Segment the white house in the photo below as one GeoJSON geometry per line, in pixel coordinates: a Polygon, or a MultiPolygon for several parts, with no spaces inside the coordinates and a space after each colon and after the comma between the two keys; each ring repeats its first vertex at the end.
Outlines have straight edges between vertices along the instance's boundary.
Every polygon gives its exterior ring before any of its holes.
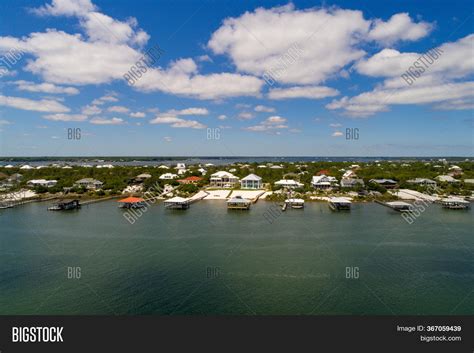
{"type": "Polygon", "coordinates": [[[162,169],[169,169],[169,167],[165,165],[161,165],[157,168],[162,169]]]}
{"type": "Polygon", "coordinates": [[[314,188],[321,189],[325,189],[330,188],[336,185],[338,181],[335,177],[323,175],[313,176],[312,179],[312,185],[314,188]]]}
{"type": "Polygon", "coordinates": [[[243,189],[261,189],[262,187],[262,178],[254,174],[249,174],[244,178],[240,181],[242,190],[243,189]]]}
{"type": "Polygon", "coordinates": [[[407,183],[416,185],[433,186],[435,187],[437,185],[436,181],[430,179],[422,178],[414,178],[416,179],[408,180],[407,179],[407,183]]]}
{"type": "Polygon", "coordinates": [[[352,178],[356,177],[356,173],[353,170],[349,170],[347,171],[343,174],[342,178],[352,178]]]}
{"type": "Polygon", "coordinates": [[[159,179],[164,180],[169,180],[173,179],[178,178],[178,175],[177,174],[169,173],[166,173],[162,174],[159,178],[159,179]]]}
{"type": "Polygon", "coordinates": [[[103,183],[102,181],[96,180],[92,178],[84,178],[79,180],[74,183],[74,186],[83,187],[87,189],[99,189],[102,187],[103,183]]]}
{"type": "Polygon", "coordinates": [[[186,168],[185,164],[183,163],[177,163],[177,164],[175,168],[176,169],[181,170],[185,170],[186,168]]]}
{"type": "Polygon", "coordinates": [[[456,165],[454,165],[448,169],[452,172],[450,174],[453,176],[455,176],[463,174],[462,168],[456,165]]]}
{"type": "Polygon", "coordinates": [[[233,175],[233,174],[226,171],[219,171],[211,175],[210,182],[210,186],[217,187],[231,188],[232,187],[239,182],[239,178],[233,175]]]}
{"type": "Polygon", "coordinates": [[[352,188],[360,186],[364,186],[364,182],[363,179],[353,178],[345,178],[341,180],[340,184],[342,188],[352,188]]]}
{"type": "Polygon", "coordinates": [[[458,180],[449,175],[440,175],[435,178],[436,179],[441,182],[454,183],[459,182],[458,180]]]}
{"type": "Polygon", "coordinates": [[[35,169],[34,168],[34,167],[27,165],[22,165],[24,166],[20,167],[20,169],[25,170],[35,169]]]}
{"type": "Polygon", "coordinates": [[[202,174],[200,175],[204,175],[208,172],[203,168],[199,168],[198,171],[202,174]]]}
{"type": "Polygon", "coordinates": [[[57,180],[53,180],[37,179],[32,179],[34,180],[29,180],[27,183],[28,186],[33,187],[41,186],[44,187],[52,187],[56,185],[57,184],[57,180]]]}
{"type": "Polygon", "coordinates": [[[273,165],[269,168],[272,169],[283,169],[283,167],[279,165],[273,165]]]}
{"type": "Polygon", "coordinates": [[[283,179],[274,183],[274,185],[289,188],[296,188],[303,187],[304,185],[304,184],[291,179],[283,179]]]}

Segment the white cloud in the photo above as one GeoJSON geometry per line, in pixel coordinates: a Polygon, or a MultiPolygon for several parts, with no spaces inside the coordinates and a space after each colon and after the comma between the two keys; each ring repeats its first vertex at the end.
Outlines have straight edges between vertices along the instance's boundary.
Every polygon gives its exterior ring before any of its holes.
{"type": "Polygon", "coordinates": [[[219,29],[213,33],[207,46],[216,54],[224,54],[229,56],[239,71],[261,76],[268,70],[278,69],[277,81],[284,83],[309,84],[321,83],[348,64],[364,56],[364,51],[356,47],[360,38],[368,32],[370,25],[370,21],[365,20],[361,11],[346,10],[331,8],[296,10],[291,3],[285,6],[268,9],[258,8],[252,12],[247,12],[236,18],[227,18],[219,29]],[[292,55],[291,49],[296,43],[300,50],[292,55]]]}
{"type": "Polygon", "coordinates": [[[87,115],[96,115],[101,113],[102,111],[103,110],[99,107],[95,105],[87,105],[83,107],[82,106],[81,112],[82,114],[87,115]]]}
{"type": "Polygon", "coordinates": [[[259,96],[263,81],[253,76],[229,73],[215,73],[207,75],[202,75],[198,73],[196,63],[191,59],[181,59],[174,62],[166,69],[151,68],[133,85],[136,89],[148,92],[157,91],[173,94],[187,96],[200,99],[220,99],[238,96],[259,96]]]}
{"type": "Polygon", "coordinates": [[[57,113],[66,112],[70,111],[70,109],[57,101],[48,99],[34,100],[26,98],[6,96],[0,95],[0,106],[5,106],[23,110],[43,112],[48,112],[57,113]]]}
{"type": "Polygon", "coordinates": [[[213,60],[207,55],[202,55],[198,57],[197,56],[197,60],[201,62],[213,62],[213,60]]]}
{"type": "Polygon", "coordinates": [[[333,128],[337,128],[343,126],[339,123],[331,123],[329,126],[333,128]]]}
{"type": "Polygon", "coordinates": [[[1,120],[0,121],[0,126],[5,125],[10,125],[11,123],[10,121],[3,119],[1,120]]]}
{"type": "Polygon", "coordinates": [[[38,8],[31,10],[36,14],[44,16],[48,15],[53,16],[74,16],[83,15],[95,10],[96,8],[90,0],[52,0],[52,4],[47,4],[38,8]]]}
{"type": "Polygon", "coordinates": [[[166,142],[172,142],[172,137],[166,136],[163,138],[166,142]]]}
{"type": "Polygon", "coordinates": [[[268,97],[271,99],[277,100],[286,99],[297,98],[320,99],[335,96],[339,94],[338,90],[329,87],[323,86],[295,86],[297,87],[283,88],[277,88],[269,90],[268,97]]]}
{"type": "Polygon", "coordinates": [[[77,122],[82,122],[87,120],[89,118],[85,115],[81,114],[66,114],[58,113],[60,114],[56,114],[44,115],[43,118],[48,120],[55,121],[61,121],[72,122],[70,121],[77,122]]]}
{"type": "Polygon", "coordinates": [[[372,91],[363,93],[352,98],[346,97],[334,101],[326,106],[329,109],[344,109],[346,115],[357,117],[366,117],[382,111],[387,111],[390,105],[419,104],[438,103],[463,100],[468,99],[472,101],[474,98],[474,82],[468,82],[442,84],[431,86],[410,86],[393,89],[377,88],[372,91]]]}
{"type": "Polygon", "coordinates": [[[204,108],[200,108],[190,107],[192,108],[188,108],[180,110],[173,110],[169,111],[177,115],[208,115],[209,113],[208,109],[204,108]]]}
{"type": "Polygon", "coordinates": [[[337,137],[343,136],[343,133],[339,131],[336,131],[330,136],[337,137]]]}
{"type": "Polygon", "coordinates": [[[32,92],[38,92],[54,94],[63,94],[74,95],[79,93],[79,89],[72,87],[66,87],[60,86],[50,83],[36,83],[28,81],[20,80],[12,82],[12,83],[17,85],[17,88],[20,90],[32,92]]]}
{"type": "Polygon", "coordinates": [[[207,127],[205,125],[195,120],[188,120],[177,117],[176,113],[172,112],[168,112],[166,113],[158,114],[158,116],[150,121],[151,124],[167,124],[174,128],[185,128],[202,129],[207,127]]]}
{"type": "Polygon", "coordinates": [[[112,106],[107,108],[107,111],[111,112],[122,113],[128,113],[130,111],[127,107],[121,106],[112,106]]]}
{"type": "Polygon", "coordinates": [[[237,118],[240,120],[249,120],[254,118],[254,114],[250,112],[243,112],[239,113],[237,118]]]}
{"type": "Polygon", "coordinates": [[[286,125],[287,119],[279,116],[271,116],[260,123],[260,124],[244,128],[244,130],[246,130],[256,132],[276,132],[273,130],[286,129],[289,127],[286,125]]]}
{"type": "Polygon", "coordinates": [[[368,38],[386,44],[391,44],[399,40],[414,41],[422,38],[429,34],[433,28],[432,24],[425,22],[421,22],[417,23],[413,22],[408,13],[399,13],[394,15],[386,22],[379,20],[375,20],[373,27],[368,34],[368,38]]]}
{"type": "Polygon", "coordinates": [[[119,101],[117,100],[119,99],[115,97],[116,95],[117,94],[113,92],[113,93],[108,94],[101,97],[93,100],[92,103],[94,105],[102,105],[106,103],[115,102],[119,101]]]}
{"type": "Polygon", "coordinates": [[[136,118],[145,118],[146,116],[147,115],[143,112],[132,112],[130,115],[131,117],[136,118]]]}
{"type": "Polygon", "coordinates": [[[257,112],[267,112],[272,113],[270,112],[275,112],[275,108],[271,107],[269,107],[262,105],[258,105],[253,109],[257,112]]]}
{"type": "Polygon", "coordinates": [[[223,114],[221,115],[219,115],[218,118],[220,120],[226,120],[227,118],[227,116],[223,114]]]}
{"type": "Polygon", "coordinates": [[[120,118],[116,118],[116,117],[109,119],[97,117],[96,117],[90,120],[91,125],[92,124],[99,125],[122,125],[124,122],[124,120],[120,118]]]}

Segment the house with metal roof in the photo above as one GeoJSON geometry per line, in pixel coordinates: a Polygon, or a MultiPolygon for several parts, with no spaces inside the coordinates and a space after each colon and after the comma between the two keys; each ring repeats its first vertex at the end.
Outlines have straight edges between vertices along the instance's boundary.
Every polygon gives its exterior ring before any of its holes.
{"type": "Polygon", "coordinates": [[[317,189],[327,189],[337,185],[337,180],[335,177],[329,176],[323,174],[321,175],[317,175],[312,177],[312,186],[317,189]]]}
{"type": "Polygon", "coordinates": [[[291,179],[283,179],[274,183],[274,185],[289,188],[296,188],[303,187],[304,185],[304,184],[291,179]]]}
{"type": "Polygon", "coordinates": [[[249,174],[244,178],[240,181],[242,190],[243,189],[261,189],[262,187],[262,178],[254,174],[249,174]]]}
{"type": "Polygon", "coordinates": [[[211,175],[210,182],[210,186],[215,187],[231,188],[235,186],[239,181],[239,178],[232,174],[232,173],[225,171],[219,171],[211,175]]]}

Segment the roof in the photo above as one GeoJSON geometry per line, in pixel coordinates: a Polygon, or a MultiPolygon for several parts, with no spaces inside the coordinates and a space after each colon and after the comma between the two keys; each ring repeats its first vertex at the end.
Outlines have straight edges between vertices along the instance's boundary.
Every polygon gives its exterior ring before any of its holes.
{"type": "Polygon", "coordinates": [[[317,173],[318,176],[322,175],[326,175],[330,173],[328,170],[321,170],[318,172],[317,173]]]}
{"type": "Polygon", "coordinates": [[[182,203],[189,202],[189,200],[181,197],[174,197],[164,201],[164,203],[182,203]]]}
{"type": "Polygon", "coordinates": [[[143,173],[135,177],[138,178],[150,178],[152,177],[151,174],[145,173],[143,173]]]}
{"type": "Polygon", "coordinates": [[[119,200],[116,202],[127,203],[134,203],[142,202],[146,201],[142,198],[134,197],[127,197],[127,198],[119,200]]]}
{"type": "Polygon", "coordinates": [[[103,183],[100,181],[96,180],[92,178],[85,178],[81,179],[75,182],[78,183],[103,183]]]}
{"type": "Polygon", "coordinates": [[[303,185],[303,184],[291,179],[283,179],[276,182],[275,181],[275,185],[303,185]]]}
{"type": "Polygon", "coordinates": [[[371,179],[370,182],[374,182],[379,184],[383,184],[387,183],[392,184],[397,184],[397,182],[391,179],[371,179]]]}
{"type": "Polygon", "coordinates": [[[217,172],[212,174],[211,177],[215,177],[220,178],[224,177],[233,178],[238,178],[232,174],[226,171],[219,171],[217,172]]]}
{"type": "Polygon", "coordinates": [[[351,202],[350,200],[344,197],[333,197],[328,201],[336,203],[343,203],[350,204],[351,202]]]}
{"type": "Polygon", "coordinates": [[[241,180],[241,181],[245,181],[249,180],[254,181],[261,181],[262,179],[262,178],[254,174],[250,174],[248,175],[242,179],[241,180]]]}
{"type": "Polygon", "coordinates": [[[203,180],[203,178],[196,176],[191,176],[183,179],[177,180],[178,182],[189,181],[199,181],[203,180]]]}
{"type": "Polygon", "coordinates": [[[250,203],[250,200],[243,198],[240,196],[236,196],[232,198],[227,201],[227,203],[250,203]]]}
{"type": "Polygon", "coordinates": [[[411,204],[401,201],[394,201],[390,202],[385,203],[390,206],[401,207],[411,207],[411,204]]]}
{"type": "Polygon", "coordinates": [[[304,201],[305,200],[296,198],[294,199],[286,199],[285,202],[288,203],[304,203],[304,201]]]}

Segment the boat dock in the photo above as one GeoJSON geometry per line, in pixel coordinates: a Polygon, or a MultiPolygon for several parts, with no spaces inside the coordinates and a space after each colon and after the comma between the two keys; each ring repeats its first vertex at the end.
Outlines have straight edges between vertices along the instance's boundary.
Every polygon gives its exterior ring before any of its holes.
{"type": "Polygon", "coordinates": [[[382,205],[390,208],[396,211],[401,212],[407,212],[411,211],[412,207],[412,205],[408,203],[401,201],[395,201],[387,202],[385,203],[378,200],[375,200],[375,202],[382,205]]]}
{"type": "Polygon", "coordinates": [[[240,196],[235,196],[227,201],[227,208],[231,210],[248,210],[250,209],[251,201],[240,196]]]}
{"type": "Polygon", "coordinates": [[[188,209],[190,205],[190,203],[189,199],[187,199],[180,197],[174,197],[163,202],[166,209],[177,209],[181,210],[188,209]]]}
{"type": "Polygon", "coordinates": [[[348,199],[343,197],[333,197],[329,199],[329,207],[334,211],[350,211],[352,202],[348,199]]]}

